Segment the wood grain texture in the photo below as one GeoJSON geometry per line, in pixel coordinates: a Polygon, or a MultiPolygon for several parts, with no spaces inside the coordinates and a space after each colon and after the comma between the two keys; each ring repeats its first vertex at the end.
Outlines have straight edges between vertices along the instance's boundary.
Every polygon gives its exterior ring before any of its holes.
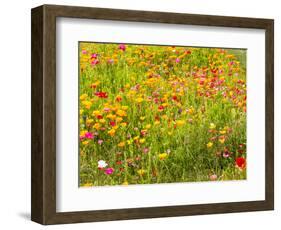
{"type": "Polygon", "coordinates": [[[274,87],[273,71],[274,67],[274,29],[273,20],[265,19],[230,17],[172,13],[136,11],[81,7],[45,5],[32,9],[32,133],[32,189],[31,220],[43,224],[55,224],[98,221],[102,221],[162,217],[207,214],[224,213],[265,210],[272,210],[274,206],[274,87]],[[70,212],[56,213],[56,206],[56,21],[56,17],[66,17],[111,20],[116,20],[137,22],[164,23],[210,26],[215,26],[262,29],[266,31],[266,144],[266,186],[265,190],[266,200],[260,201],[208,204],[173,206],[94,211],[70,212]]]}
{"type": "Polygon", "coordinates": [[[265,87],[266,97],[265,99],[266,103],[265,108],[266,106],[265,117],[266,121],[265,122],[265,131],[266,129],[265,138],[265,149],[266,165],[265,169],[266,169],[265,175],[266,181],[266,200],[271,206],[272,209],[274,209],[274,21],[272,20],[267,24],[266,31],[266,39],[265,66],[266,70],[265,75],[265,80],[266,84],[265,87]]]}
{"type": "Polygon", "coordinates": [[[32,54],[31,59],[31,66],[32,64],[31,73],[31,98],[32,101],[31,106],[31,129],[32,135],[31,142],[31,152],[32,150],[31,159],[31,219],[39,223],[43,223],[43,210],[44,206],[43,201],[43,135],[43,7],[32,10],[31,23],[32,21],[31,30],[32,35],[31,44],[32,42],[31,49],[32,54]]]}

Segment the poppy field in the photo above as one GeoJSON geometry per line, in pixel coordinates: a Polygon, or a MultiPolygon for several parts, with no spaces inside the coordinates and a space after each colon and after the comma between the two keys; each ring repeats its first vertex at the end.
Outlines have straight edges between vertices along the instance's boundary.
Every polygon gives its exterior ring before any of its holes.
{"type": "Polygon", "coordinates": [[[246,100],[246,50],[234,49],[208,48],[168,46],[79,42],[79,186],[84,187],[111,185],[148,184],[161,183],[239,180],[246,179],[246,100]]]}

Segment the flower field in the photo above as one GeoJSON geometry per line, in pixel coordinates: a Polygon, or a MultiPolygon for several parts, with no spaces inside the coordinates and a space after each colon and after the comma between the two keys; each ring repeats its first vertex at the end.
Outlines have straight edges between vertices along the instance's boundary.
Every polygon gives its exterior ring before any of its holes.
{"type": "Polygon", "coordinates": [[[228,49],[183,47],[93,43],[80,42],[79,47],[79,110],[79,154],[80,186],[124,185],[181,182],[236,180],[246,179],[246,50],[228,49]]]}

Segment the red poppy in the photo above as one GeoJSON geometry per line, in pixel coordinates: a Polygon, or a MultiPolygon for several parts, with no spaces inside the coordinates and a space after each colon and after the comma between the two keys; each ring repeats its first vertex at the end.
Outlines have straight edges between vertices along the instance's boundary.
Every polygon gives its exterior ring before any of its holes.
{"type": "Polygon", "coordinates": [[[95,66],[95,65],[99,64],[99,60],[98,59],[94,59],[96,60],[91,61],[91,65],[95,66]]]}
{"type": "Polygon", "coordinates": [[[97,86],[97,84],[91,84],[90,87],[91,88],[95,89],[97,86]]]}
{"type": "Polygon", "coordinates": [[[240,157],[236,158],[236,159],[235,163],[236,161],[236,166],[237,166],[242,169],[245,168],[246,164],[246,161],[244,157],[240,157]]]}
{"type": "Polygon", "coordinates": [[[117,96],[116,99],[117,103],[118,102],[122,101],[122,97],[121,96],[117,96]]]}
{"type": "Polygon", "coordinates": [[[141,130],[141,135],[144,136],[147,134],[147,130],[141,130]]]}
{"type": "Polygon", "coordinates": [[[154,98],[154,103],[157,104],[159,103],[159,99],[158,98],[154,98]]]}
{"type": "Polygon", "coordinates": [[[211,72],[214,74],[216,74],[218,70],[219,69],[214,68],[216,69],[211,69],[211,72]]]}
{"type": "Polygon", "coordinates": [[[215,86],[214,82],[210,82],[209,86],[210,88],[214,88],[215,86]]]}
{"type": "Polygon", "coordinates": [[[164,106],[160,105],[158,108],[159,111],[163,111],[164,110],[164,106]]]}
{"type": "Polygon", "coordinates": [[[97,119],[102,119],[104,117],[101,115],[97,115],[97,117],[96,115],[97,119]]]}
{"type": "Polygon", "coordinates": [[[201,85],[204,85],[205,79],[206,78],[201,78],[199,81],[200,86],[201,85]]]}
{"type": "Polygon", "coordinates": [[[177,96],[173,96],[172,98],[175,102],[176,101],[178,100],[177,96]]]}
{"type": "Polygon", "coordinates": [[[106,92],[96,92],[95,95],[101,98],[108,98],[108,96],[106,92]]]}
{"type": "Polygon", "coordinates": [[[237,151],[241,154],[245,153],[244,152],[244,151],[245,150],[241,149],[237,151]]]}
{"type": "Polygon", "coordinates": [[[113,121],[111,121],[109,122],[111,126],[115,126],[117,124],[113,121]]]}

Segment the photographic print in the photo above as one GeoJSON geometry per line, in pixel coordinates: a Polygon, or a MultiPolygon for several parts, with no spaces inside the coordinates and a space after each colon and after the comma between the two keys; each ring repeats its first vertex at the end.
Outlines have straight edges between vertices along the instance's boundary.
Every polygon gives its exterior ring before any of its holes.
{"type": "Polygon", "coordinates": [[[246,49],[236,49],[189,47],[150,45],[100,43],[91,42],[79,42],[79,64],[80,68],[79,79],[79,149],[80,187],[98,186],[187,182],[238,180],[246,179],[246,49]]]}
{"type": "Polygon", "coordinates": [[[49,5],[42,5],[32,9],[31,18],[32,69],[31,74],[32,123],[31,174],[31,220],[44,225],[149,218],[273,210],[274,206],[274,19],[211,15],[203,15],[118,9],[49,5]]]}

